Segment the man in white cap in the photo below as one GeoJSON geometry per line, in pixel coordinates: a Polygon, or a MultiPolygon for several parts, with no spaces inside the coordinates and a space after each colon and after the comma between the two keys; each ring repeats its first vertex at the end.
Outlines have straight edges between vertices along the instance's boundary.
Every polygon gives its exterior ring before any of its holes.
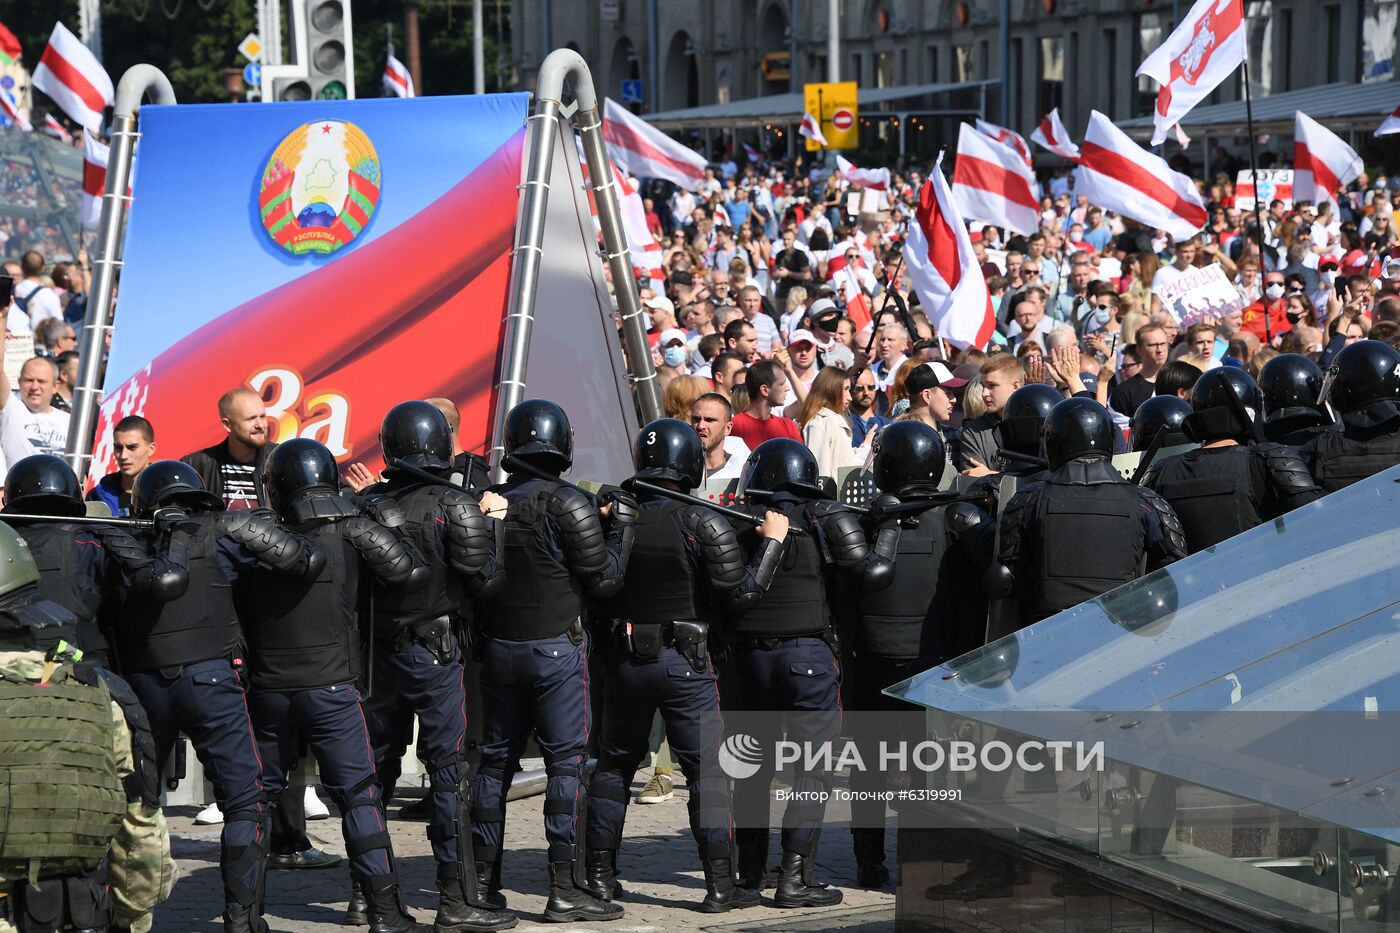
{"type": "Polygon", "coordinates": [[[678,326],[675,311],[675,305],[671,300],[663,295],[653,295],[642,300],[642,305],[647,311],[650,322],[648,330],[652,333],[659,334],[664,331],[678,326]]]}
{"type": "Polygon", "coordinates": [[[855,357],[853,351],[838,339],[837,335],[842,317],[841,312],[830,298],[819,298],[809,307],[808,316],[812,326],[811,333],[816,341],[818,363],[822,366],[834,366],[848,371],[855,365],[855,357]]]}
{"type": "Polygon", "coordinates": [[[657,366],[658,385],[664,390],[674,377],[689,374],[687,359],[689,355],[686,344],[686,333],[678,328],[673,327],[662,330],[655,349],[660,358],[660,362],[657,366]]]}

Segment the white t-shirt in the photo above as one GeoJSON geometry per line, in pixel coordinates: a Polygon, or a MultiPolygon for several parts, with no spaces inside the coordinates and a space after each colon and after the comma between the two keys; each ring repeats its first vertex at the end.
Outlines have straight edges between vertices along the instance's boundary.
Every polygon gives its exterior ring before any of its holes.
{"type": "Polygon", "coordinates": [[[63,313],[60,299],[54,289],[27,279],[16,283],[13,293],[15,309],[27,303],[27,313],[30,331],[44,320],[51,317],[61,318],[63,313]]]}
{"type": "Polygon", "coordinates": [[[64,454],[71,415],[67,412],[52,409],[45,413],[31,413],[17,394],[13,393],[0,413],[0,445],[6,462],[12,464],[25,457],[36,454],[52,454],[60,456],[64,454]]]}
{"type": "Polygon", "coordinates": [[[1162,265],[1156,272],[1150,286],[1153,291],[1164,286],[1169,285],[1190,270],[1182,270],[1177,268],[1174,264],[1162,265]]]}

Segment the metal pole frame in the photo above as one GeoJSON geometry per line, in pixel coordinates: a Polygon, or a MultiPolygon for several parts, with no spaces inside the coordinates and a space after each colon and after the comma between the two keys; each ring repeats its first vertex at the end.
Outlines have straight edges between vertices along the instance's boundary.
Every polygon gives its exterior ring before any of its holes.
{"type": "Polygon", "coordinates": [[[526,179],[520,189],[516,245],[512,253],[511,282],[501,352],[496,408],[493,419],[491,459],[497,482],[504,478],[501,462],[504,452],[501,442],[506,414],[523,399],[541,258],[552,165],[566,78],[572,84],[575,108],[571,120],[580,137],[603,238],[602,257],[607,260],[622,321],[623,340],[644,422],[663,417],[661,394],[651,358],[638,291],[622,225],[612,171],[602,133],[601,109],[587,63],[578,53],[564,48],[550,53],[540,66],[533,113],[527,118],[526,179]]]}
{"type": "Polygon", "coordinates": [[[104,334],[110,329],[118,268],[122,265],[123,236],[135,146],[140,134],[137,129],[137,116],[144,97],[149,94],[155,104],[168,105],[177,103],[172,87],[164,73],[152,65],[138,64],[128,69],[117,86],[112,124],[110,155],[96,241],[97,255],[87,314],[79,344],[80,364],[79,379],[74,391],[72,418],[66,448],[66,457],[75,474],[85,476],[93,448],[104,358],[104,334]]]}

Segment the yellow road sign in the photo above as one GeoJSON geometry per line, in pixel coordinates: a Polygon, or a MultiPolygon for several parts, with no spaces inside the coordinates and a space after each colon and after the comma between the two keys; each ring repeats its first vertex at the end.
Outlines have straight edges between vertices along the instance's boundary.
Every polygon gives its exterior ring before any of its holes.
{"type": "Polygon", "coordinates": [[[839,82],[835,83],[809,83],[804,85],[804,109],[819,120],[822,133],[828,142],[825,148],[813,139],[806,139],[807,150],[812,151],[824,148],[837,149],[858,149],[858,82],[839,82]]]}

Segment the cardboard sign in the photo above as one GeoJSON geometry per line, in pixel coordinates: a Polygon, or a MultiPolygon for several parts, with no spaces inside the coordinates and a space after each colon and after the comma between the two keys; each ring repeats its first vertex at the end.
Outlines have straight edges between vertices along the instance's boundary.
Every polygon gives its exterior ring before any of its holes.
{"type": "Polygon", "coordinates": [[[1213,321],[1244,307],[1246,303],[1220,265],[1216,263],[1205,267],[1190,270],[1169,283],[1153,290],[1163,304],[1185,327],[1203,321],[1213,321]]]}
{"type": "MultiPolygon", "coordinates": [[[[1293,169],[1272,169],[1258,171],[1259,186],[1263,209],[1267,209],[1271,202],[1276,199],[1281,200],[1286,210],[1292,207],[1293,169]]],[[[1248,212],[1255,209],[1254,173],[1246,169],[1238,172],[1235,190],[1235,207],[1248,212]]]]}

